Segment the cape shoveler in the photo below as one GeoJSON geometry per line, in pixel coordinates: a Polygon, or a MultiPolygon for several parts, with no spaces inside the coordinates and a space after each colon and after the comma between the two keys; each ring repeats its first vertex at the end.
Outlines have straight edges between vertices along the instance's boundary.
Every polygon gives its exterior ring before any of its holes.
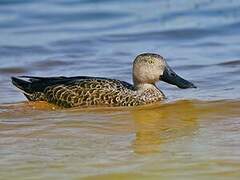
{"type": "Polygon", "coordinates": [[[38,77],[26,76],[12,77],[12,83],[21,90],[22,90],[25,96],[31,101],[46,101],[62,107],[100,106],[134,106],[152,103],[163,100],[165,97],[161,90],[156,87],[155,83],[160,80],[177,86],[180,88],[197,88],[193,84],[177,75],[168,65],[163,57],[157,54],[149,53],[143,53],[136,57],[133,63],[133,85],[123,81],[99,77],[78,76],[72,77],[38,77]]]}

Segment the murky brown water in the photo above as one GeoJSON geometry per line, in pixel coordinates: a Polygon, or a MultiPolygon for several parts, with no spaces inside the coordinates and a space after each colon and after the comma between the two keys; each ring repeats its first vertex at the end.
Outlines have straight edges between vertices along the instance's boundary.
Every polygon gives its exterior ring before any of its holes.
{"type": "Polygon", "coordinates": [[[240,50],[240,4],[238,0],[226,1],[222,0],[162,1],[149,0],[129,1],[99,1],[51,0],[33,1],[23,0],[13,1],[1,0],[0,5],[0,141],[0,179],[128,179],[240,179],[240,50]],[[163,83],[157,84],[169,99],[165,102],[153,105],[134,108],[61,109],[45,103],[29,103],[22,94],[11,85],[10,77],[20,75],[51,76],[63,75],[68,76],[85,75],[109,77],[131,82],[131,64],[134,57],[141,52],[152,52],[159,53],[167,58],[169,65],[179,74],[197,85],[198,89],[181,90],[175,87],[163,83]]]}
{"type": "Polygon", "coordinates": [[[141,177],[157,179],[161,177],[170,177],[178,179],[192,178],[196,179],[209,178],[236,178],[240,176],[240,143],[239,139],[240,119],[240,101],[191,101],[184,100],[170,103],[129,109],[123,108],[110,108],[81,110],[77,109],[68,110],[52,109],[53,107],[43,103],[29,103],[14,104],[1,106],[0,121],[0,133],[1,159],[0,163],[1,171],[1,177],[6,177],[12,179],[27,178],[46,179],[88,177],[93,180],[97,177],[102,179],[127,178],[137,179],[141,177]]]}

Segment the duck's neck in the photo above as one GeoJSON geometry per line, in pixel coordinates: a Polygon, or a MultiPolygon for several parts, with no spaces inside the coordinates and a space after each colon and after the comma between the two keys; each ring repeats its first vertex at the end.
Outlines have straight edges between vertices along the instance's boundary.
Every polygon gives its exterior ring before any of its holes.
{"type": "Polygon", "coordinates": [[[138,95],[138,96],[143,103],[144,104],[155,102],[161,100],[162,100],[166,97],[165,96],[161,90],[157,88],[155,84],[151,84],[145,83],[143,84],[137,84],[135,87],[136,92],[138,95]]]}
{"type": "Polygon", "coordinates": [[[135,89],[138,91],[145,91],[150,89],[155,90],[160,90],[154,85],[156,84],[141,83],[143,84],[134,84],[135,89]]]}

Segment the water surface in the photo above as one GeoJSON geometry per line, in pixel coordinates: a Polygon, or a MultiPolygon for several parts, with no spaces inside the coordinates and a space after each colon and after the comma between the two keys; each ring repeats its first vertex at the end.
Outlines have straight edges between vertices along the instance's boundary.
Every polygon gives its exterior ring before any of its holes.
{"type": "Polygon", "coordinates": [[[182,1],[172,0],[168,1],[140,0],[120,1],[70,0],[14,1],[1,0],[0,5],[0,112],[0,178],[5,179],[77,179],[81,178],[94,179],[190,179],[239,179],[240,175],[240,132],[240,46],[239,42],[240,18],[240,2],[236,0],[227,1],[221,0],[182,1]],[[51,76],[63,75],[67,76],[84,75],[109,77],[131,82],[131,64],[136,55],[143,52],[156,52],[167,58],[168,63],[177,73],[196,84],[199,88],[182,90],[164,83],[157,84],[167,96],[167,101],[153,105],[135,108],[108,108],[63,110],[45,103],[28,103],[23,95],[11,85],[10,77],[20,75],[51,76]]]}

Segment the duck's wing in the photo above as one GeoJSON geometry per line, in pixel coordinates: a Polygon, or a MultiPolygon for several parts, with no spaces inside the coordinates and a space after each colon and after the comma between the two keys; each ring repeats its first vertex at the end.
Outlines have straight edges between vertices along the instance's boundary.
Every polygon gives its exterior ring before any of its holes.
{"type": "Polygon", "coordinates": [[[93,103],[94,98],[104,98],[104,94],[108,95],[112,93],[115,93],[124,89],[134,90],[132,85],[126,82],[117,80],[98,77],[81,76],[69,77],[44,77],[22,76],[19,77],[12,77],[12,81],[15,86],[22,90],[25,96],[30,100],[34,101],[39,100],[43,100],[55,103],[55,104],[67,107],[82,102],[84,105],[86,102],[83,101],[89,101],[88,103],[93,103]]]}

